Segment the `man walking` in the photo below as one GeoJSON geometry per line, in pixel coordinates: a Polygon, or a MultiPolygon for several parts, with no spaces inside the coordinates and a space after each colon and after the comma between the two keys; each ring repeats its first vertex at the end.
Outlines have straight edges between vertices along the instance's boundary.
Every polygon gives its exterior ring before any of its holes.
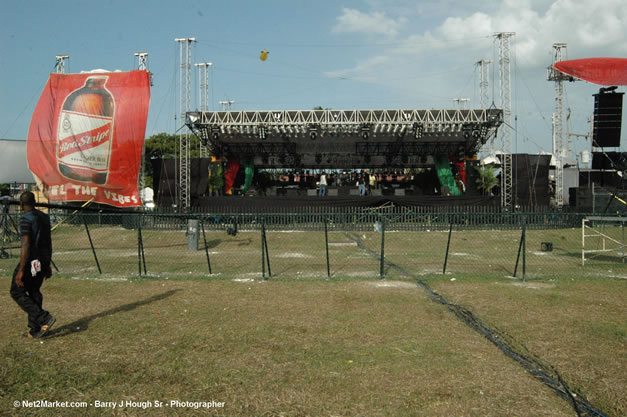
{"type": "Polygon", "coordinates": [[[20,207],[24,213],[20,219],[21,251],[20,261],[14,272],[10,292],[11,296],[15,301],[28,315],[28,326],[31,331],[24,333],[24,337],[35,338],[42,337],[56,321],[50,313],[42,308],[43,297],[40,291],[43,280],[51,276],[52,272],[50,267],[52,252],[50,221],[48,215],[35,208],[35,198],[33,192],[27,191],[20,195],[20,207]]]}

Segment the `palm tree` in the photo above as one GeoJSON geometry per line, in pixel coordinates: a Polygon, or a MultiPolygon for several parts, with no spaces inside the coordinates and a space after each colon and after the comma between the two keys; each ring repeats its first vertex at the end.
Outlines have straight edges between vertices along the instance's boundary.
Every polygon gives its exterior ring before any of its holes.
{"type": "Polygon", "coordinates": [[[498,181],[494,167],[490,165],[485,165],[476,168],[478,172],[479,176],[476,181],[478,189],[482,191],[484,195],[490,194],[491,190],[498,184],[498,181]]]}

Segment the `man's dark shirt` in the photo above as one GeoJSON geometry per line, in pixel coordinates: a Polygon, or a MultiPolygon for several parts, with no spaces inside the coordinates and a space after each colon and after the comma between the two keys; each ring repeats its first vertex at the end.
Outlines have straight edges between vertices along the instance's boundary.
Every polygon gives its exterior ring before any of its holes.
{"type": "Polygon", "coordinates": [[[52,249],[50,225],[50,220],[48,215],[36,209],[34,209],[20,216],[20,236],[30,236],[29,258],[28,260],[29,264],[32,260],[37,259],[45,266],[50,265],[52,254],[52,249]]]}

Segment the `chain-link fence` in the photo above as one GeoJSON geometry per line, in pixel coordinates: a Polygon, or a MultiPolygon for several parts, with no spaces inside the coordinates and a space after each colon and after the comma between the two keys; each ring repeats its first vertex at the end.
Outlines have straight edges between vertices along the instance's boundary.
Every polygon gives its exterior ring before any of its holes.
{"type": "MultiPolygon", "coordinates": [[[[386,214],[371,210],[324,213],[238,214],[105,214],[101,213],[51,214],[55,268],[62,275],[117,278],[142,277],[178,278],[182,277],[244,279],[373,279],[445,274],[455,277],[475,277],[504,276],[529,279],[547,279],[560,276],[627,276],[625,248],[624,218],[614,216],[612,221],[586,223],[589,236],[585,240],[582,224],[585,215],[559,212],[535,213],[518,213],[410,212],[386,214]],[[607,239],[592,236],[601,226],[607,239]]],[[[19,243],[15,229],[19,215],[13,214],[3,220],[3,235],[0,270],[9,275],[18,261],[19,243]]]]}

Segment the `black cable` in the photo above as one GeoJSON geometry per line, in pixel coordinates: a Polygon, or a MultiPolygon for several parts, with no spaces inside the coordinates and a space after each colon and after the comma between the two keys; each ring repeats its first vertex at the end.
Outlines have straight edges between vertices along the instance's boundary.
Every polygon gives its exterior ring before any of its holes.
{"type": "MultiPolygon", "coordinates": [[[[583,395],[570,390],[554,367],[543,364],[540,359],[503,332],[489,327],[469,310],[459,305],[451,303],[429,287],[426,283],[396,264],[386,261],[384,262],[388,267],[396,270],[402,274],[413,278],[418,286],[426,292],[432,300],[445,306],[467,325],[485,337],[508,356],[516,361],[533,376],[555,391],[561,397],[570,402],[579,417],[608,417],[608,415],[600,411],[586,401],[583,395]],[[549,369],[555,376],[548,374],[549,369]],[[526,354],[520,352],[521,349],[526,351],[526,354]],[[520,345],[517,350],[515,344],[520,345]]],[[[356,242],[357,246],[369,256],[380,259],[380,255],[368,249],[354,233],[345,232],[346,236],[356,242]]]]}

